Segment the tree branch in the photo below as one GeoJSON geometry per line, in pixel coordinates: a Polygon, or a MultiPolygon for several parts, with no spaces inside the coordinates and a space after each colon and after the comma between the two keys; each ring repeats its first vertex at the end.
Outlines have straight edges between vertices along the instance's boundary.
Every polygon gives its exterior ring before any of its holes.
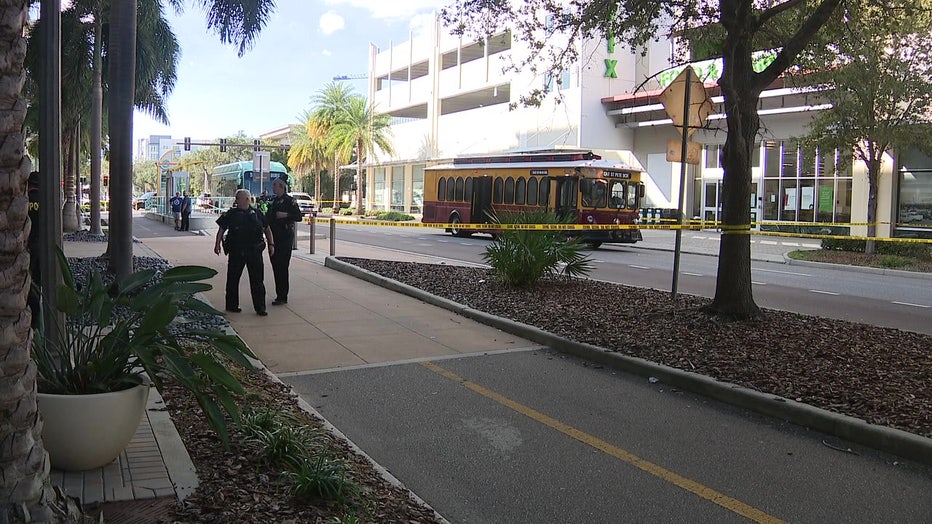
{"type": "MultiPolygon", "coordinates": [[[[783,48],[777,55],[776,59],[763,71],[757,75],[756,85],[761,88],[768,85],[777,79],[779,75],[786,71],[799,54],[811,40],[818,31],[829,19],[842,0],[823,0],[812,14],[805,21],[791,38],[785,43],[783,48]]],[[[796,3],[796,0],[792,0],[781,5],[796,3]]]]}

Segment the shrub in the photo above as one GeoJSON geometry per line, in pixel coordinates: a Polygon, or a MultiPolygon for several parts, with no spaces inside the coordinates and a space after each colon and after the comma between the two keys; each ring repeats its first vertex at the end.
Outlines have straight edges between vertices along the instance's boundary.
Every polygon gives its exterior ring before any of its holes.
{"type": "Polygon", "coordinates": [[[348,477],[346,464],[341,460],[331,460],[319,455],[316,459],[305,461],[297,471],[284,473],[290,481],[289,491],[292,496],[298,499],[309,499],[316,498],[344,503],[362,491],[361,487],[348,477]]]}
{"type": "Polygon", "coordinates": [[[396,211],[377,211],[374,216],[379,220],[396,221],[407,221],[414,220],[413,216],[408,214],[396,211]]]}
{"type": "Polygon", "coordinates": [[[906,266],[911,264],[911,258],[903,257],[895,255],[882,255],[880,261],[880,265],[885,268],[897,268],[906,266]]]}
{"type": "MultiPolygon", "coordinates": [[[[910,257],[922,260],[932,260],[932,246],[920,243],[891,240],[892,241],[879,241],[875,244],[876,253],[882,255],[894,255],[902,257],[910,257]]],[[[864,253],[866,241],[862,240],[845,238],[827,238],[822,240],[821,244],[821,248],[825,250],[832,250],[864,253]]]]}
{"type": "Polygon", "coordinates": [[[355,210],[352,208],[344,208],[339,211],[339,215],[346,216],[353,215],[355,210]]]}
{"type": "MultiPolygon", "coordinates": [[[[584,245],[577,239],[568,240],[565,230],[504,230],[499,234],[494,242],[488,246],[482,258],[491,265],[494,275],[504,284],[517,287],[526,287],[534,284],[544,277],[561,274],[570,277],[586,276],[591,270],[590,259],[583,253],[584,245]]],[[[573,224],[572,218],[561,219],[554,212],[536,211],[533,212],[505,214],[491,217],[494,223],[505,224],[573,224]]]]}

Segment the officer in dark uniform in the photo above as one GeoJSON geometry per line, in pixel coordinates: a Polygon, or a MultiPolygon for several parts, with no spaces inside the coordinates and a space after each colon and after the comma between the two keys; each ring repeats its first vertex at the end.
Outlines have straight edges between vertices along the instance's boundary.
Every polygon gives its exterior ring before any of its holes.
{"type": "Polygon", "coordinates": [[[270,202],[266,216],[275,242],[279,249],[270,255],[276,290],[276,297],[271,305],[281,305],[287,303],[289,288],[289,269],[295,232],[295,222],[302,220],[302,214],[296,200],[292,196],[287,194],[287,183],[284,178],[280,177],[273,180],[273,192],[275,196],[270,202]]]}
{"type": "Polygon", "coordinates": [[[30,256],[30,273],[32,284],[28,296],[28,302],[32,315],[32,328],[38,328],[40,317],[41,289],[39,253],[39,245],[42,237],[40,233],[39,222],[40,197],[39,192],[39,172],[34,171],[29,174],[27,185],[28,214],[31,224],[30,232],[28,237],[27,246],[30,256]]]}
{"type": "Polygon", "coordinates": [[[228,262],[226,288],[226,310],[230,312],[240,312],[239,301],[239,283],[244,267],[248,270],[251,295],[255,310],[259,316],[267,316],[265,297],[266,293],[264,282],[264,262],[261,255],[267,244],[270,255],[274,257],[275,247],[272,235],[263,214],[251,206],[251,196],[248,190],[240,189],[235,193],[235,205],[216,220],[220,227],[216,237],[214,252],[219,255],[221,251],[221,245],[228,256],[228,262]]]}

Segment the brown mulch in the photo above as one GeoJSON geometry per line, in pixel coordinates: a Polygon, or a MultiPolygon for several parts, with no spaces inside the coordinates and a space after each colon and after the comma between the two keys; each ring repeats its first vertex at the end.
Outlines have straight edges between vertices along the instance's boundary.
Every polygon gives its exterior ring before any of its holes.
{"type": "MultiPolygon", "coordinates": [[[[352,481],[363,488],[363,494],[353,498],[349,505],[321,500],[296,500],[288,495],[282,471],[262,459],[258,450],[245,442],[244,435],[235,425],[230,425],[230,448],[226,450],[214,432],[208,428],[193,397],[177,386],[166,384],[161,392],[172,419],[196,468],[199,486],[183,503],[176,503],[168,522],[201,523],[324,523],[339,522],[432,523],[439,522],[434,512],[419,504],[406,491],[386,482],[365,458],[355,453],[346,442],[335,438],[325,438],[323,455],[347,461],[352,481]]],[[[249,393],[243,401],[243,411],[273,406],[289,412],[311,428],[323,428],[322,421],[303,412],[286,386],[259,372],[241,371],[238,377],[249,393]]]]}

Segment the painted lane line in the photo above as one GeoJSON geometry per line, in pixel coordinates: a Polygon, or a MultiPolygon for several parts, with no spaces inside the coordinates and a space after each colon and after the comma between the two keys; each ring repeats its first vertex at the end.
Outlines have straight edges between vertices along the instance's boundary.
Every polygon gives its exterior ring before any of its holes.
{"type": "Polygon", "coordinates": [[[760,523],[775,524],[785,522],[763,511],[724,494],[713,489],[639,457],[623,449],[582,431],[487,388],[467,380],[431,362],[422,362],[419,364],[427,369],[463,386],[468,389],[533,420],[635,467],[662,480],[670,483],[748,519],[760,523]]]}
{"type": "Polygon", "coordinates": [[[650,267],[637,265],[629,264],[629,267],[637,269],[642,269],[647,270],[651,269],[650,267]]]}
{"type": "Polygon", "coordinates": [[[767,241],[764,240],[760,241],[760,244],[765,245],[778,245],[778,242],[774,241],[767,241]]]}
{"type": "Polygon", "coordinates": [[[892,301],[893,304],[901,305],[906,306],[924,308],[932,308],[932,306],[928,305],[919,304],[911,303],[896,301],[892,301]]]}
{"type": "Polygon", "coordinates": [[[704,240],[708,239],[708,237],[704,236],[692,236],[691,238],[695,239],[704,240]]]}
{"type": "Polygon", "coordinates": [[[704,275],[697,273],[695,273],[682,271],[681,274],[686,275],[700,277],[704,275]]]}
{"type": "Polygon", "coordinates": [[[821,249],[821,245],[819,244],[802,243],[801,246],[801,247],[812,248],[821,249]]]}
{"type": "Polygon", "coordinates": [[[773,273],[783,274],[797,276],[808,277],[812,277],[812,274],[807,274],[801,273],[776,270],[757,268],[752,268],[752,271],[766,272],[773,273]]]}
{"type": "Polygon", "coordinates": [[[752,280],[752,285],[762,286],[766,286],[767,284],[768,283],[762,282],[757,282],[752,280]]]}
{"type": "Polygon", "coordinates": [[[799,247],[799,243],[795,242],[782,242],[781,244],[785,246],[788,246],[799,247]]]}
{"type": "Polygon", "coordinates": [[[834,296],[839,296],[839,293],[832,292],[826,291],[809,289],[808,291],[813,293],[834,296]]]}

